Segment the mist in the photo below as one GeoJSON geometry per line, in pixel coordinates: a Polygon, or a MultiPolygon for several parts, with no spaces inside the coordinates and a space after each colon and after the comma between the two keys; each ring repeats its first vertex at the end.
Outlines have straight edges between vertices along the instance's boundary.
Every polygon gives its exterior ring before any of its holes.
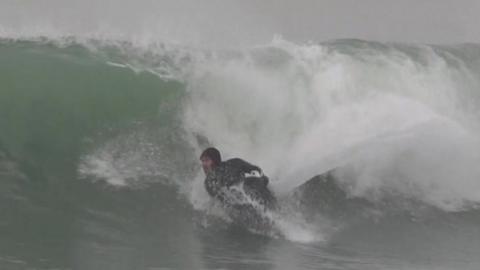
{"type": "Polygon", "coordinates": [[[23,1],[3,0],[0,3],[0,33],[1,37],[22,36],[88,36],[154,41],[163,41],[212,46],[250,46],[270,42],[275,35],[279,35],[286,39],[299,43],[318,42],[343,38],[354,38],[390,42],[445,44],[471,42],[478,43],[480,39],[477,14],[480,9],[480,4],[474,0],[456,1],[451,0],[431,1],[395,1],[363,0],[320,1],[308,0],[295,1],[279,0],[253,1],[223,0],[195,1],[187,0],[169,1],[142,0],[138,1],[126,0],[117,1],[109,0],[47,0],[41,1],[27,0],[23,1]]]}

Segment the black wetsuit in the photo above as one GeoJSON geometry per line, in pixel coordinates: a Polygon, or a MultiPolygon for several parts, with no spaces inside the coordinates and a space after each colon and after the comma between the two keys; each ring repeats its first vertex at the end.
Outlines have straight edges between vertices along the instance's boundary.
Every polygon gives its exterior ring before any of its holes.
{"type": "Polygon", "coordinates": [[[208,193],[213,197],[228,205],[233,205],[237,203],[234,197],[232,200],[232,187],[234,186],[243,184],[242,188],[249,197],[262,205],[270,209],[276,207],[276,201],[273,195],[267,187],[269,181],[268,177],[263,174],[262,170],[258,167],[238,158],[234,158],[220,163],[212,171],[208,173],[205,182],[205,187],[208,193]]]}

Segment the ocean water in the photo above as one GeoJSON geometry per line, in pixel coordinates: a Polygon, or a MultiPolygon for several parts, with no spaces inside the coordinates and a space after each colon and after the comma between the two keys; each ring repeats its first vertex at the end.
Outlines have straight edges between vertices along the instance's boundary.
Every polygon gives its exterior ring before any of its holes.
{"type": "Polygon", "coordinates": [[[165,42],[138,43],[126,40],[65,37],[3,37],[0,45],[0,269],[154,270],[161,269],[479,269],[480,262],[480,46],[472,44],[443,46],[369,42],[360,40],[338,40],[316,44],[298,44],[278,37],[266,44],[238,49],[210,49],[165,42]],[[269,213],[278,234],[260,233],[231,222],[222,209],[211,202],[203,187],[203,173],[197,160],[202,149],[211,145],[218,147],[225,158],[241,157],[263,168],[281,205],[281,211],[269,213]],[[332,185],[322,184],[322,177],[308,180],[331,170],[332,185]]]}

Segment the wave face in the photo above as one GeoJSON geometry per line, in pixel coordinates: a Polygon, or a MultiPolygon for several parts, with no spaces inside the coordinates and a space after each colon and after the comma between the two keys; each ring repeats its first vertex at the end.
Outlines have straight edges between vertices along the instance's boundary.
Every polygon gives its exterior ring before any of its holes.
{"type": "Polygon", "coordinates": [[[278,38],[266,45],[240,50],[217,50],[162,43],[140,43],[118,40],[80,39],[71,37],[58,39],[39,38],[5,39],[0,40],[0,137],[1,223],[0,266],[9,269],[144,269],[163,268],[184,269],[239,268],[306,269],[328,267],[339,269],[366,269],[365,264],[380,269],[478,269],[478,262],[480,214],[477,209],[480,202],[480,113],[480,47],[476,45],[436,46],[374,43],[360,40],[339,40],[320,44],[300,45],[278,38]],[[283,207],[279,213],[270,213],[283,237],[260,236],[234,227],[218,207],[212,206],[203,186],[203,174],[197,161],[201,150],[210,145],[218,146],[224,158],[241,157],[264,168],[283,207]],[[332,170],[335,184],[328,190],[308,179],[332,170]]]}

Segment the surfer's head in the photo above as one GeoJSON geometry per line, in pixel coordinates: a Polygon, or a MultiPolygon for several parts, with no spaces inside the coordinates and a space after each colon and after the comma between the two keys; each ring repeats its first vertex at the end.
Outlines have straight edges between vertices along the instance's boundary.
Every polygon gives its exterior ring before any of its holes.
{"type": "Polygon", "coordinates": [[[221,157],[220,152],[215,148],[211,147],[204,150],[201,155],[200,158],[205,175],[221,162],[221,157]]]}

